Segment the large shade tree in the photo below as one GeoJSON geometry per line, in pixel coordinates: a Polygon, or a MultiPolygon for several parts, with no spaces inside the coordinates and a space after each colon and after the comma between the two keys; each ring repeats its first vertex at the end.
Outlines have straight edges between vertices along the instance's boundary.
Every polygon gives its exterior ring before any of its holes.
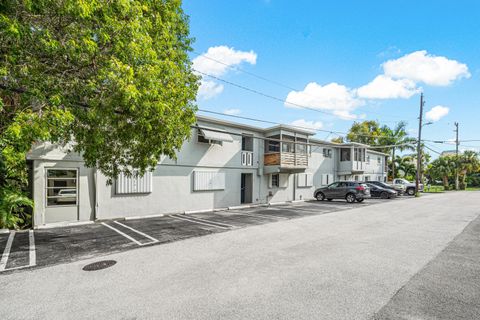
{"type": "Polygon", "coordinates": [[[4,0],[0,4],[0,150],[0,192],[18,192],[25,186],[25,156],[35,141],[51,141],[65,144],[70,141],[74,151],[82,153],[87,166],[99,168],[111,180],[122,170],[128,172],[134,167],[141,173],[156,165],[161,155],[173,157],[190,133],[190,126],[194,123],[196,107],[194,103],[198,86],[198,78],[192,71],[188,55],[192,41],[189,35],[188,18],[182,10],[180,0],[83,1],[65,0],[4,0]]]}
{"type": "Polygon", "coordinates": [[[475,173],[480,170],[480,161],[478,153],[474,151],[468,150],[461,154],[456,160],[459,173],[460,181],[460,186],[459,184],[460,189],[465,190],[467,186],[467,175],[475,173]]]}

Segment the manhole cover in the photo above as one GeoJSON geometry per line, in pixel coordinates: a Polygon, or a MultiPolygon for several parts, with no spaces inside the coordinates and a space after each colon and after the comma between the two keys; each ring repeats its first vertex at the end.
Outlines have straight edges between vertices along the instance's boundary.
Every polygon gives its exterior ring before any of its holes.
{"type": "Polygon", "coordinates": [[[112,260],[102,260],[104,261],[100,261],[89,264],[85,266],[84,266],[82,270],[87,271],[92,271],[101,270],[112,266],[116,264],[116,261],[112,260]]]}

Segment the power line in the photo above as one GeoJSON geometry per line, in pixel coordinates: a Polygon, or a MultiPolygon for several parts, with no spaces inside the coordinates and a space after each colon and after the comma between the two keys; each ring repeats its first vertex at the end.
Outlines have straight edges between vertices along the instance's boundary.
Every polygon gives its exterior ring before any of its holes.
{"type": "MultiPolygon", "coordinates": [[[[203,109],[198,109],[198,111],[208,113],[219,115],[247,120],[265,123],[275,125],[284,125],[284,124],[277,122],[248,117],[236,115],[232,115],[226,114],[219,112],[203,109]]],[[[342,137],[348,135],[348,133],[337,131],[332,131],[321,129],[314,129],[306,127],[295,125],[289,125],[287,126],[315,132],[323,132],[337,135],[342,137]]],[[[378,138],[384,138],[386,137],[381,135],[379,136],[375,135],[359,134],[354,134],[357,136],[369,137],[378,138]]],[[[401,146],[414,144],[417,142],[408,143],[399,145],[397,146],[401,146]]],[[[381,148],[385,146],[375,146],[377,148],[381,148]]]]}
{"type": "MultiPolygon", "coordinates": [[[[219,60],[197,52],[193,50],[193,53],[199,57],[207,59],[225,66],[230,69],[241,72],[256,78],[279,86],[287,89],[299,92],[303,90],[301,90],[280,82],[268,78],[243,69],[239,67],[230,65],[230,64],[223,62],[219,60]]],[[[233,85],[240,87],[231,82],[224,80],[214,76],[192,68],[193,70],[197,71],[197,72],[224,82],[228,84],[233,85]]],[[[384,114],[369,110],[368,112],[380,115],[385,116],[401,119],[406,119],[405,117],[389,114],[384,114]]],[[[315,98],[315,96],[309,94],[304,92],[302,93],[315,98]]],[[[400,122],[398,121],[391,121],[394,122],[400,122]]]]}
{"type": "MultiPolygon", "coordinates": [[[[337,114],[318,109],[311,107],[288,101],[284,99],[262,92],[258,90],[247,87],[243,85],[238,84],[213,75],[203,72],[192,67],[192,70],[200,74],[211,78],[216,80],[252,93],[280,102],[285,104],[295,106],[302,109],[306,109],[312,111],[328,115],[330,116],[339,117],[337,114]]],[[[390,116],[405,119],[404,117],[389,115],[390,116]]],[[[350,120],[356,120],[355,118],[350,120]]],[[[398,121],[392,121],[395,122],[400,122],[398,121]]],[[[374,113],[374,112],[368,111],[374,113]]]]}

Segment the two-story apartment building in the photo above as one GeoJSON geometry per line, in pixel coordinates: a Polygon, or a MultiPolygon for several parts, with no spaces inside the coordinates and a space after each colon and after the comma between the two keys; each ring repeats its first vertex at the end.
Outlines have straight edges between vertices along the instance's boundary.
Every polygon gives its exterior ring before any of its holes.
{"type": "Polygon", "coordinates": [[[329,184],[336,180],[363,180],[367,179],[384,180],[386,155],[369,149],[365,144],[337,144],[312,138],[315,132],[286,125],[262,128],[202,116],[198,116],[196,125],[192,129],[191,136],[178,152],[176,159],[162,158],[154,169],[141,177],[118,176],[112,185],[107,185],[107,179],[97,169],[85,167],[81,156],[51,144],[41,144],[32,149],[28,157],[31,168],[32,196],[35,202],[34,213],[34,225],[38,226],[60,222],[79,222],[126,217],[155,215],[171,213],[183,213],[188,211],[221,209],[244,204],[258,204],[311,199],[316,187],[329,184]]]}

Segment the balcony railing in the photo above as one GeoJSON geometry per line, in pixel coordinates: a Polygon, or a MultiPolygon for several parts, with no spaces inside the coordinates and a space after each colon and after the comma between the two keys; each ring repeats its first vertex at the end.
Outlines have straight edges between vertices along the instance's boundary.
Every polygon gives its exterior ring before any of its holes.
{"type": "Polygon", "coordinates": [[[273,153],[268,153],[264,154],[264,165],[267,166],[277,165],[283,167],[308,167],[308,157],[306,153],[281,152],[275,152],[273,153]]]}

